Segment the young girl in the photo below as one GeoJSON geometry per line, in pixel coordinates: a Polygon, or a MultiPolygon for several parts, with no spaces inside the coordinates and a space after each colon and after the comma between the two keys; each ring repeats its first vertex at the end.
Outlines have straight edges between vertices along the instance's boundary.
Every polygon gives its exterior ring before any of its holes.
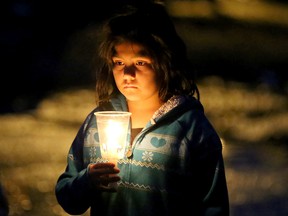
{"type": "Polygon", "coordinates": [[[66,170],[58,179],[55,192],[59,203],[68,214],[82,214],[90,208],[91,215],[116,215],[151,216],[168,215],[225,216],[229,215],[229,202],[223,161],[221,141],[215,130],[206,117],[199,99],[199,93],[187,60],[185,45],[176,32],[173,24],[165,10],[163,5],[155,3],[142,5],[138,7],[130,6],[107,21],[104,30],[105,36],[99,48],[100,65],[97,76],[96,91],[98,98],[98,103],[95,109],[87,116],[70,148],[66,170]],[[131,134],[126,150],[125,158],[118,161],[118,165],[102,161],[98,138],[96,119],[94,112],[104,110],[131,111],[131,134]],[[117,189],[108,187],[111,182],[117,182],[117,189]]]}

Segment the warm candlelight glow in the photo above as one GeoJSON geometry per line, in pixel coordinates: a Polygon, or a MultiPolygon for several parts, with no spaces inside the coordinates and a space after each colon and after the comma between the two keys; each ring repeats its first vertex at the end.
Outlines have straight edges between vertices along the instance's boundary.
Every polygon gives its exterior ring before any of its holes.
{"type": "Polygon", "coordinates": [[[112,162],[114,162],[124,157],[127,139],[128,130],[130,117],[131,113],[125,112],[108,111],[106,112],[95,112],[96,117],[99,137],[100,147],[102,158],[106,159],[112,162]]]}
{"type": "Polygon", "coordinates": [[[123,157],[124,155],[125,146],[121,145],[121,143],[125,143],[127,135],[127,129],[125,128],[124,127],[123,123],[117,122],[113,120],[108,120],[107,125],[104,130],[104,135],[107,137],[103,139],[107,141],[108,142],[103,142],[102,145],[102,152],[104,153],[103,157],[106,158],[115,158],[119,159],[123,157]]]}

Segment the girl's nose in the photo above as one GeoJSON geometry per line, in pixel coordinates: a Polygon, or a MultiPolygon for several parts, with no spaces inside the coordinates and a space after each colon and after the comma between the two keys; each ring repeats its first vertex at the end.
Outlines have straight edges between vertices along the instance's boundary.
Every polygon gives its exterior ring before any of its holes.
{"type": "Polygon", "coordinates": [[[125,75],[130,76],[134,78],[136,73],[136,69],[134,65],[130,65],[132,66],[125,66],[124,69],[124,77],[125,75]]]}

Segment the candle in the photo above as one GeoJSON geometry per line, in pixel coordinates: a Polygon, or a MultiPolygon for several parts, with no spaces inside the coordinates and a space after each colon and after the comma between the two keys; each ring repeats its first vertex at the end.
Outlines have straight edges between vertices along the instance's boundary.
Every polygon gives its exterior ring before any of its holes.
{"type": "Polygon", "coordinates": [[[117,160],[124,157],[127,140],[128,131],[131,113],[130,112],[108,111],[103,111],[101,112],[95,112],[98,131],[100,146],[101,154],[102,158],[111,162],[117,163],[117,160]]]}

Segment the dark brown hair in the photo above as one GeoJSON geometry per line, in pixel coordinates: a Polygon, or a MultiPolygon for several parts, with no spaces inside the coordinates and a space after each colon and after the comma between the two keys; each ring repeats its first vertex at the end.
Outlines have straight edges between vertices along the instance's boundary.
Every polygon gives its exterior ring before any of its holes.
{"type": "Polygon", "coordinates": [[[175,30],[174,24],[166,11],[164,5],[157,3],[151,3],[135,6],[130,5],[123,8],[122,12],[118,13],[106,22],[103,29],[103,40],[99,47],[99,65],[96,77],[96,92],[98,96],[99,103],[109,101],[110,97],[119,92],[114,81],[112,70],[113,66],[112,57],[115,53],[115,46],[120,43],[127,41],[141,44],[147,50],[148,54],[153,60],[152,66],[156,73],[159,85],[159,96],[164,101],[168,100],[173,95],[185,94],[190,95],[196,94],[199,99],[199,93],[194,80],[192,69],[189,65],[186,54],[186,46],[175,30]]]}

